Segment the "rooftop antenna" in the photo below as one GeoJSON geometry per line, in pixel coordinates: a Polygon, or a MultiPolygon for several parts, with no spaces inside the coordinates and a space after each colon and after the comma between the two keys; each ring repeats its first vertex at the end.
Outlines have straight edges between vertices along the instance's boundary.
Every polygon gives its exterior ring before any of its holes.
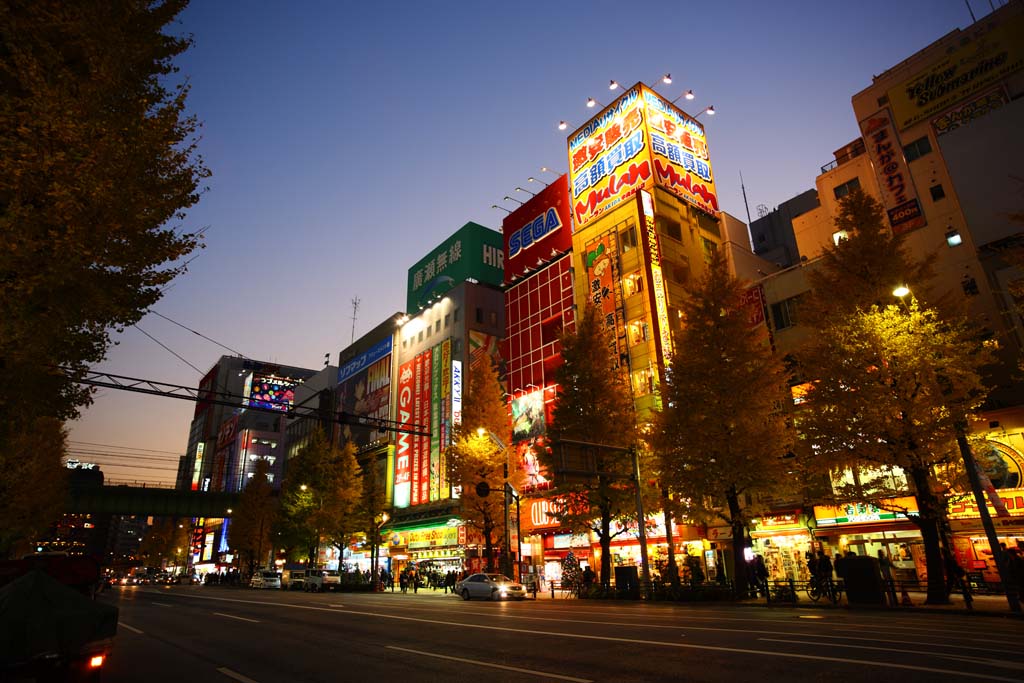
{"type": "Polygon", "coordinates": [[[360,304],[360,300],[358,297],[354,297],[351,301],[353,309],[352,316],[352,328],[351,333],[350,344],[354,343],[355,326],[357,317],[357,312],[360,304]]]}
{"type": "Polygon", "coordinates": [[[742,175],[742,171],[740,171],[741,184],[741,188],[744,200],[745,207],[748,220],[748,226],[752,223],[751,219],[747,197],[746,195],[744,183],[742,175]]]}

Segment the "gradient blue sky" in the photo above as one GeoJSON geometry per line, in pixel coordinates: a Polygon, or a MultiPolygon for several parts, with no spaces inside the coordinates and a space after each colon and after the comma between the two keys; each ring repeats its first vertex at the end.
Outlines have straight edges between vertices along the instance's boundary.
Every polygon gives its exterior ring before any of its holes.
{"type": "MultiPolygon", "coordinates": [[[[859,135],[849,100],[878,74],[971,19],[964,0],[866,0],[855,2],[809,2],[297,2],[196,2],[181,15],[180,30],[194,34],[195,47],[177,61],[192,86],[190,108],[203,122],[202,154],[213,173],[208,191],[187,218],[188,228],[208,227],[204,250],[153,309],[253,358],[315,368],[349,343],[353,297],[362,300],[354,330],[358,337],[404,305],[407,268],[468,220],[498,228],[504,212],[489,208],[531,177],[553,179],[539,168],[567,169],[565,134],[555,128],[561,118],[578,125],[588,119],[587,96],[609,103],[608,81],[656,83],[668,71],[675,82],[656,89],[670,99],[692,88],[691,114],[712,103],[718,115],[705,121],[721,209],[746,220],[738,174],[743,173],[752,215],[759,203],[771,207],[809,188],[834,151],[859,135]]],[[[177,457],[186,448],[192,403],[105,389],[71,428],[72,452],[101,464],[110,479],[173,479],[177,457]],[[164,460],[96,457],[96,451],[136,452],[164,460]]],[[[107,372],[196,386],[201,375],[131,327],[99,368],[107,372]]],[[[201,369],[207,370],[225,350],[150,314],[138,326],[201,369]]],[[[977,16],[989,13],[988,0],[970,0],[977,16]]]]}

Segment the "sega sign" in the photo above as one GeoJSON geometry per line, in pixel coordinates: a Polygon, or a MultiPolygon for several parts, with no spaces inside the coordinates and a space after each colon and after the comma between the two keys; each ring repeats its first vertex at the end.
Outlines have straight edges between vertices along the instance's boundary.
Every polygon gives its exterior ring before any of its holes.
{"type": "Polygon", "coordinates": [[[502,229],[504,240],[504,279],[506,284],[511,282],[513,277],[522,277],[528,269],[554,260],[572,247],[572,239],[568,176],[564,174],[504,219],[502,229]],[[542,242],[543,248],[531,248],[542,242]]]}
{"type": "Polygon", "coordinates": [[[562,227],[562,224],[555,209],[553,207],[537,216],[533,221],[509,236],[509,256],[514,257],[521,251],[535,244],[554,231],[562,227]]]}

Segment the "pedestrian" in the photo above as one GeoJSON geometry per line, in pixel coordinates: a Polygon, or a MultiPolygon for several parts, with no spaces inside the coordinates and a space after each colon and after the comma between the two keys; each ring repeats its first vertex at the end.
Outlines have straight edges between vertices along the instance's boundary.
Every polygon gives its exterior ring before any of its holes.
{"type": "Polygon", "coordinates": [[[943,556],[946,573],[946,588],[947,598],[951,595],[954,589],[959,588],[962,593],[966,609],[972,609],[973,597],[971,593],[969,583],[966,579],[966,573],[963,569],[957,562],[948,548],[943,548],[943,556]]]}
{"type": "Polygon", "coordinates": [[[893,573],[894,565],[888,557],[884,549],[879,549],[877,553],[879,564],[880,573],[886,588],[888,594],[890,605],[894,607],[897,605],[897,599],[893,573]]]}
{"type": "Polygon", "coordinates": [[[762,555],[759,554],[754,556],[753,565],[753,575],[756,587],[766,598],[768,595],[768,581],[769,573],[766,564],[762,555]]]}
{"type": "Polygon", "coordinates": [[[1016,586],[1019,597],[1024,591],[1024,554],[1018,546],[1007,550],[1004,555],[1008,572],[1007,583],[1016,586]]]}
{"type": "Polygon", "coordinates": [[[402,594],[406,594],[408,585],[408,571],[403,571],[400,575],[399,582],[400,580],[400,590],[402,594]]]}
{"type": "Polygon", "coordinates": [[[416,568],[412,567],[409,574],[409,579],[411,583],[413,590],[414,594],[418,593],[419,581],[419,574],[416,568]]]}
{"type": "Polygon", "coordinates": [[[809,580],[813,581],[817,575],[817,559],[813,551],[807,551],[805,554],[806,565],[808,570],[809,580]]]}
{"type": "Polygon", "coordinates": [[[584,593],[585,592],[588,596],[595,579],[595,573],[589,565],[585,569],[582,576],[584,593]]]}

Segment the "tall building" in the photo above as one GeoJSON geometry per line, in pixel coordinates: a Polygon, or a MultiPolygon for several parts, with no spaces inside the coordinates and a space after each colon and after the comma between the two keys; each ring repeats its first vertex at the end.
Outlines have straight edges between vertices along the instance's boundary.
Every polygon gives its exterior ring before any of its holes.
{"type": "Polygon", "coordinates": [[[466,527],[458,523],[456,493],[448,479],[446,455],[451,442],[452,429],[461,423],[462,390],[476,367],[490,359],[501,365],[499,346],[505,331],[504,299],[500,286],[504,272],[501,233],[469,222],[409,269],[408,309],[394,340],[392,386],[393,419],[408,431],[424,430],[429,436],[398,432],[388,471],[393,473],[393,516],[386,528],[388,553],[392,571],[397,573],[410,561],[432,560],[441,570],[462,569],[468,543],[466,527]]]}

